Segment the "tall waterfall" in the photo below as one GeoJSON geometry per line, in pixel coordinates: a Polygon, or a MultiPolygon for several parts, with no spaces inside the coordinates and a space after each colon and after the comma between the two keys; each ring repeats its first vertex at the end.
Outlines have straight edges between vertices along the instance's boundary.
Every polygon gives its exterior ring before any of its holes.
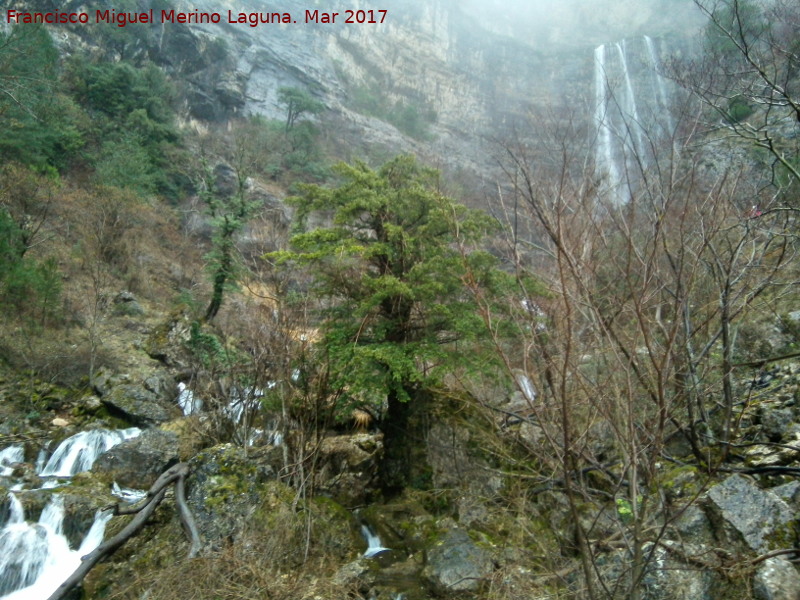
{"type": "Polygon", "coordinates": [[[618,202],[626,201],[631,191],[636,189],[642,171],[653,162],[658,146],[674,133],[674,121],[670,113],[672,102],[672,85],[660,74],[661,66],[657,42],[648,36],[601,45],[594,50],[594,74],[595,96],[594,117],[596,130],[595,151],[595,174],[606,181],[606,188],[612,199],[618,202]]]}

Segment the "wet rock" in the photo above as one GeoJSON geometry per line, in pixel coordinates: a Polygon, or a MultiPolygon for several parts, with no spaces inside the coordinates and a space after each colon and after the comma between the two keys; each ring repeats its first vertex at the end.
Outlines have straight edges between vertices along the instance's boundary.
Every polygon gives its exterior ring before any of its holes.
{"type": "Polygon", "coordinates": [[[331,496],[338,502],[346,506],[352,506],[364,503],[367,498],[375,492],[378,484],[378,469],[380,460],[383,454],[383,435],[363,433],[325,438],[321,443],[319,449],[320,461],[318,470],[315,476],[317,489],[322,493],[331,496]]]}
{"type": "Polygon", "coordinates": [[[776,557],[765,560],[758,570],[753,581],[753,589],[754,597],[758,600],[800,600],[800,575],[797,570],[789,561],[782,557],[776,557]]]}
{"type": "Polygon", "coordinates": [[[360,585],[365,585],[365,592],[369,588],[370,582],[368,578],[375,572],[368,560],[363,558],[357,560],[346,564],[338,569],[333,577],[334,584],[338,585],[347,586],[355,588],[360,585]]]}
{"type": "Polygon", "coordinates": [[[489,553],[475,545],[465,530],[454,528],[445,533],[435,546],[428,551],[428,563],[424,571],[424,575],[438,592],[443,593],[462,591],[475,591],[484,580],[491,574],[493,565],[489,553]]]}
{"type": "Polygon", "coordinates": [[[794,544],[794,513],[786,503],[773,493],[762,490],[740,475],[732,475],[722,483],[711,488],[707,494],[707,513],[714,524],[718,536],[722,535],[733,545],[742,540],[750,548],[758,552],[764,552],[780,547],[786,547],[794,544]]]}
{"type": "Polygon", "coordinates": [[[118,385],[101,398],[102,403],[113,413],[117,414],[133,424],[145,427],[164,422],[180,415],[178,408],[160,401],[154,393],[139,385],[118,385]]]}
{"type": "Polygon", "coordinates": [[[92,471],[102,476],[109,481],[115,481],[122,487],[141,489],[148,489],[165,470],[178,461],[179,438],[175,433],[154,429],[144,431],[140,436],[121,443],[101,455],[93,465],[92,471]]]}

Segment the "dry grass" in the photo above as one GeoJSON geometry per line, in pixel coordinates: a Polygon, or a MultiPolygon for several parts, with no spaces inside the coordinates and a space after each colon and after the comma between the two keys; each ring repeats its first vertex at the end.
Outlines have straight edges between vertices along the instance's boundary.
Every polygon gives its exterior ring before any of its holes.
{"type": "MultiPolygon", "coordinates": [[[[177,560],[169,565],[160,559],[169,543],[156,537],[134,553],[133,578],[127,585],[119,586],[111,581],[109,600],[229,600],[296,600],[360,598],[356,590],[333,582],[333,575],[338,565],[353,558],[352,543],[340,526],[330,526],[334,520],[324,505],[311,504],[307,510],[294,511],[288,498],[269,493],[264,504],[249,521],[244,531],[230,539],[214,552],[191,560],[177,560]],[[147,555],[155,568],[146,567],[147,555]]],[[[168,539],[170,526],[166,527],[164,538],[168,539]]]]}

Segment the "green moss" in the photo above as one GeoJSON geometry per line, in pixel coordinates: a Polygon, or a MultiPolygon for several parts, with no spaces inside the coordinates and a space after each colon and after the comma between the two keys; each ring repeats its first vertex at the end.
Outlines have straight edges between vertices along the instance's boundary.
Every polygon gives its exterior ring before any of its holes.
{"type": "Polygon", "coordinates": [[[776,550],[792,548],[796,547],[800,534],[800,519],[796,519],[775,530],[771,533],[764,537],[769,550],[776,550]]]}
{"type": "Polygon", "coordinates": [[[700,490],[702,486],[702,479],[699,475],[696,467],[689,465],[684,465],[667,469],[661,473],[655,481],[655,485],[666,493],[668,497],[673,498],[691,497],[697,494],[700,490]]]}

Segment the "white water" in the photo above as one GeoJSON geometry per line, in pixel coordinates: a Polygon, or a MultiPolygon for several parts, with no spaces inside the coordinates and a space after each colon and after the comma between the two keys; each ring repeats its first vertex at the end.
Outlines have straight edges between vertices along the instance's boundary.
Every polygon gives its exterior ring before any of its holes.
{"type": "Polygon", "coordinates": [[[78,473],[89,470],[99,455],[125,440],[137,437],[142,431],[136,427],[120,430],[104,430],[100,429],[81,432],[63,441],[50,458],[40,475],[46,477],[70,477],[78,473]]]}
{"type": "Polygon", "coordinates": [[[177,401],[183,412],[184,416],[186,416],[200,412],[202,409],[203,404],[201,399],[194,394],[183,382],[178,384],[178,396],[177,401]]]}
{"type": "Polygon", "coordinates": [[[389,550],[389,548],[383,547],[379,537],[367,524],[362,524],[361,528],[362,534],[367,542],[368,546],[363,555],[365,557],[372,557],[382,552],[389,550]]]}
{"type": "Polygon", "coordinates": [[[0,451],[0,476],[10,476],[13,472],[13,465],[24,461],[24,447],[21,445],[12,445],[0,451]]]}
{"type": "Polygon", "coordinates": [[[619,186],[620,178],[617,168],[617,162],[613,154],[612,138],[613,134],[608,113],[610,106],[609,89],[606,72],[606,56],[605,45],[601,45],[594,50],[595,64],[595,121],[598,128],[596,146],[596,159],[595,159],[597,174],[607,177],[610,188],[614,191],[619,186]]]}
{"type": "Polygon", "coordinates": [[[664,123],[668,129],[664,133],[670,137],[674,131],[674,122],[670,110],[671,102],[665,78],[661,74],[661,62],[658,57],[658,53],[656,49],[654,40],[645,34],[644,39],[647,49],[650,61],[651,71],[654,87],[658,92],[658,103],[664,117],[664,123]]]}
{"type": "Polygon", "coordinates": [[[128,503],[134,503],[144,499],[147,495],[147,490],[128,488],[122,488],[115,482],[113,482],[111,493],[115,496],[128,503]]]}
{"type": "MultiPolygon", "coordinates": [[[[48,597],[79,565],[82,557],[96,548],[102,541],[106,525],[112,516],[112,512],[97,513],[93,524],[77,549],[70,548],[69,542],[63,534],[64,511],[63,498],[54,494],[36,523],[26,522],[22,503],[14,493],[8,495],[9,505],[8,518],[0,532],[0,600],[41,600],[48,597]]],[[[37,460],[37,469],[42,477],[62,478],[70,477],[91,467],[99,455],[125,440],[138,436],[141,432],[137,427],[117,431],[97,430],[81,432],[63,441],[45,464],[45,455],[41,453],[37,460]]],[[[2,450],[0,461],[5,475],[9,464],[22,461],[21,448],[2,450]]],[[[55,478],[43,482],[42,489],[56,487],[60,484],[55,478]]]]}
{"type": "Polygon", "coordinates": [[[536,396],[536,391],[530,379],[527,375],[523,374],[518,374],[516,377],[518,386],[526,400],[530,403],[534,403],[536,396]]]}
{"type": "Polygon", "coordinates": [[[656,146],[673,133],[674,124],[670,114],[672,85],[660,74],[660,62],[655,41],[646,37],[602,45],[594,49],[594,73],[595,95],[594,117],[596,130],[595,151],[595,174],[605,180],[609,197],[617,203],[623,203],[637,187],[641,178],[641,169],[652,163],[656,146]]]}
{"type": "Polygon", "coordinates": [[[63,499],[55,495],[43,511],[37,524],[25,522],[23,507],[14,494],[9,494],[10,509],[8,521],[0,532],[0,595],[0,600],[41,600],[48,597],[80,564],[81,557],[95,549],[102,541],[105,527],[112,515],[111,511],[97,514],[94,522],[77,550],[70,549],[67,539],[62,535],[64,514],[63,499]]]}

